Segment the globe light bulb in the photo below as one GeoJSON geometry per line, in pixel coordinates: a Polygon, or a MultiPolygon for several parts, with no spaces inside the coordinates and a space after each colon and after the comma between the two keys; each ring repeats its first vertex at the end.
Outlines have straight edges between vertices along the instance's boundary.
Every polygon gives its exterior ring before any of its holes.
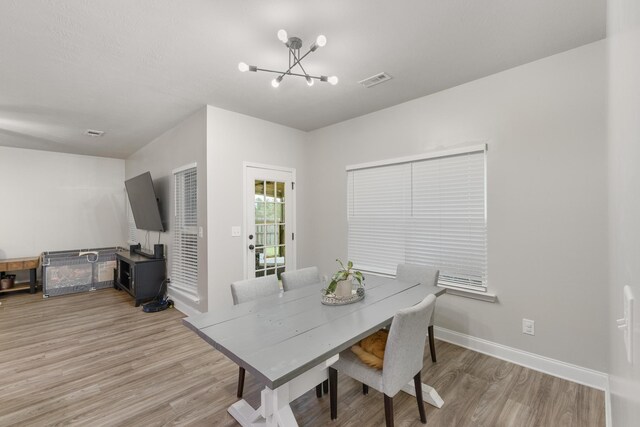
{"type": "Polygon", "coordinates": [[[279,87],[280,83],[282,79],[282,77],[281,76],[272,80],[271,85],[275,88],[279,87]]]}
{"type": "Polygon", "coordinates": [[[319,35],[316,40],[316,42],[317,46],[322,47],[323,47],[326,45],[327,41],[326,37],[323,35],[319,35]]]}
{"type": "Polygon", "coordinates": [[[284,43],[287,43],[288,41],[288,37],[287,33],[284,29],[280,29],[277,33],[277,36],[280,41],[284,43]]]}
{"type": "Polygon", "coordinates": [[[338,77],[336,76],[331,76],[326,80],[332,85],[336,85],[338,82],[338,77]]]}
{"type": "Polygon", "coordinates": [[[313,86],[314,82],[314,81],[311,77],[307,76],[306,79],[308,87],[309,86],[313,86]]]}
{"type": "Polygon", "coordinates": [[[240,62],[238,65],[238,67],[239,71],[244,72],[248,71],[249,69],[249,65],[243,62],[240,62]]]}

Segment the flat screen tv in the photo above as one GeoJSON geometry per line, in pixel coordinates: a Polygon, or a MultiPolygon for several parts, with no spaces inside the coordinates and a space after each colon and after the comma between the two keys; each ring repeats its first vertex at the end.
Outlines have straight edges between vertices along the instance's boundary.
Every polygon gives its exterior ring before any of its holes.
{"type": "Polygon", "coordinates": [[[165,231],[162,222],[159,207],[150,172],[147,172],[125,181],[125,185],[137,229],[162,232],[165,231]]]}

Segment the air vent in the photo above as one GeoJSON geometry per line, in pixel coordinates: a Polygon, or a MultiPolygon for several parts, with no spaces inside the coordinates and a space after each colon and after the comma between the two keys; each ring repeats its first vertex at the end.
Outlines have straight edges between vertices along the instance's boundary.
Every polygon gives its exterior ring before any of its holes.
{"type": "Polygon", "coordinates": [[[392,77],[384,72],[380,73],[360,81],[358,82],[366,88],[369,88],[376,85],[387,81],[391,79],[392,77]]]}
{"type": "Polygon", "coordinates": [[[85,135],[93,137],[99,137],[103,135],[104,133],[104,131],[89,129],[87,129],[84,133],[85,135]]]}

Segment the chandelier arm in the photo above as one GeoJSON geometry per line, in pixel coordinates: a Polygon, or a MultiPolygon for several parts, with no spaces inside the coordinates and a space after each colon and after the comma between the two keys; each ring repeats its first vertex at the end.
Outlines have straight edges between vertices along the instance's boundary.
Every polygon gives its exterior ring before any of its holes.
{"type": "MultiPolygon", "coordinates": [[[[310,53],[313,51],[311,50],[310,50],[298,59],[296,57],[294,52],[294,58],[296,58],[296,62],[295,60],[294,62],[285,73],[289,73],[292,68],[294,67],[301,61],[310,53]]],[[[289,48],[291,55],[291,48],[289,48]]]]}
{"type": "Polygon", "coordinates": [[[260,71],[273,73],[282,75],[283,76],[287,75],[303,77],[308,77],[322,81],[322,76],[316,76],[304,74],[295,73],[288,71],[281,71],[266,69],[260,68],[256,68],[256,71],[260,71]]]}
{"type": "MultiPolygon", "coordinates": [[[[301,63],[302,58],[301,58],[298,60],[295,52],[291,51],[291,48],[290,50],[290,54],[293,54],[294,59],[296,59],[296,62],[298,66],[302,69],[302,72],[306,75],[304,76],[308,75],[308,74],[304,68],[301,63]]],[[[298,51],[298,56],[299,54],[299,49],[298,51]]]]}

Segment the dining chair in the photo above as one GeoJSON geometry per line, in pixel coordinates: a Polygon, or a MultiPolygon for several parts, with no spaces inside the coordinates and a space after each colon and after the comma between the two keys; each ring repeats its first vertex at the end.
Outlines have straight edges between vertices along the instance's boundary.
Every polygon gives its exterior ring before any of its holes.
{"type": "Polygon", "coordinates": [[[318,269],[316,266],[291,271],[287,271],[281,274],[282,285],[285,292],[302,287],[320,283],[321,280],[318,269]]]}
{"type": "MultiPolygon", "coordinates": [[[[265,297],[270,295],[280,293],[279,283],[276,275],[269,275],[262,277],[233,282],[230,286],[234,305],[248,302],[261,297],[265,297]]],[[[238,383],[237,390],[237,397],[242,399],[244,386],[245,370],[243,367],[239,367],[238,383]]]]}
{"type": "Polygon", "coordinates": [[[411,307],[402,309],[396,312],[391,325],[386,345],[382,371],[366,366],[350,349],[340,352],[339,359],[329,368],[330,388],[330,407],[332,420],[337,419],[337,376],[339,371],[384,394],[385,418],[387,427],[393,427],[394,423],[393,408],[393,398],[413,377],[421,423],[426,423],[426,416],[422,394],[421,370],[423,366],[424,349],[426,338],[424,332],[435,306],[436,296],[431,294],[419,303],[411,307]]]}
{"type": "MultiPolygon", "coordinates": [[[[439,276],[439,270],[428,267],[427,266],[411,264],[397,264],[396,279],[405,282],[411,282],[429,285],[437,285],[439,276]]],[[[436,354],[434,332],[434,320],[435,306],[429,321],[428,331],[430,352],[431,358],[434,363],[437,361],[436,354]]]]}

